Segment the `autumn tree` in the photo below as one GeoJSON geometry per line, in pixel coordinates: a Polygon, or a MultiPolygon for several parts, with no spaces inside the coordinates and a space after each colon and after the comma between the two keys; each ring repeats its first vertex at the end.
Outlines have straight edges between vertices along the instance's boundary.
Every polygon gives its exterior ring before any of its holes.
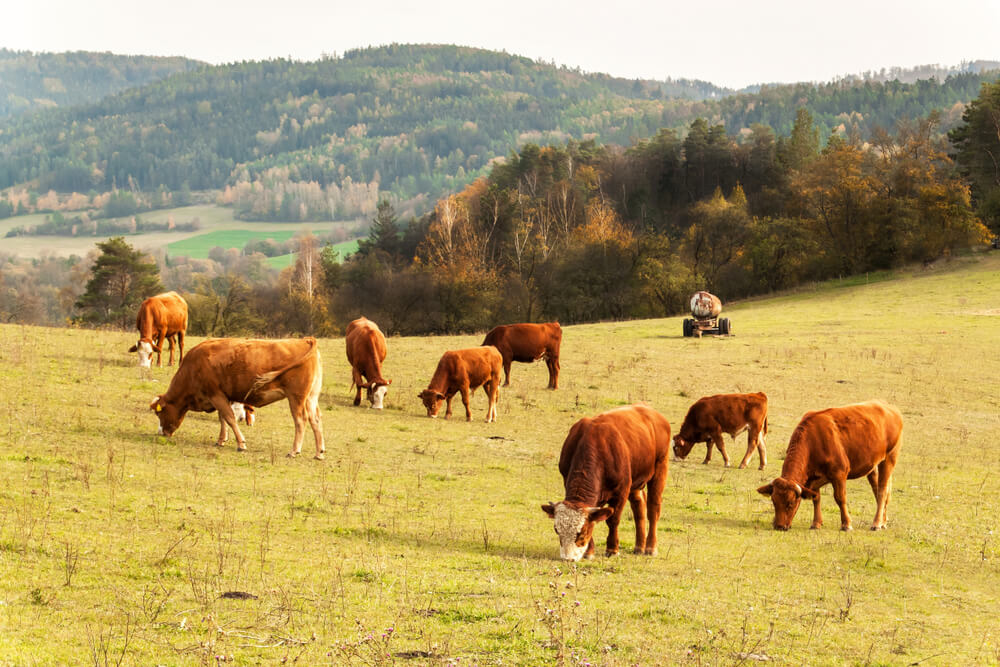
{"type": "Polygon", "coordinates": [[[956,150],[955,158],[971,184],[973,200],[977,212],[996,234],[1000,234],[1000,81],[983,84],[978,97],[969,104],[962,116],[962,124],[951,131],[949,136],[956,150]]]}
{"type": "Polygon", "coordinates": [[[144,299],[163,291],[158,266],[143,253],[134,249],[120,236],[96,244],[101,253],[97,258],[83,295],[76,301],[75,306],[81,313],[81,320],[93,324],[110,324],[126,329],[133,325],[138,307],[144,299]]]}

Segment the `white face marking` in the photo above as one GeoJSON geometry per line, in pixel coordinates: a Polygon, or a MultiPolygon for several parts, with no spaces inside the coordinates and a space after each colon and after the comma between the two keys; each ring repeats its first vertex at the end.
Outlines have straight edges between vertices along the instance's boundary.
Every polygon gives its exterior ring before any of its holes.
{"type": "Polygon", "coordinates": [[[576,546],[576,540],[587,519],[587,512],[570,507],[561,502],[555,506],[554,522],[555,528],[560,540],[560,556],[563,560],[572,561],[578,561],[583,557],[588,545],[576,546]]]}
{"type": "Polygon", "coordinates": [[[137,342],[137,351],[139,358],[139,365],[143,368],[151,368],[151,361],[153,350],[151,343],[144,341],[137,342]]]}
{"type": "Polygon", "coordinates": [[[369,395],[372,403],[370,407],[373,409],[383,409],[383,402],[388,390],[388,385],[378,385],[369,395]]]}
{"type": "Polygon", "coordinates": [[[247,413],[242,403],[234,402],[230,404],[233,412],[235,420],[238,422],[247,420],[247,413]]]}

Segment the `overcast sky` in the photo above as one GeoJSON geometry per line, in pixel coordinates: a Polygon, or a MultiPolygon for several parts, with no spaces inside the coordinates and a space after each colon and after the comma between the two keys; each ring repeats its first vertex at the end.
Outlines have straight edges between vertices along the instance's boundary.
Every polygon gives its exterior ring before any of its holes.
{"type": "Polygon", "coordinates": [[[101,50],[122,54],[177,55],[217,63],[284,57],[308,60],[358,47],[396,43],[447,43],[488,48],[626,78],[696,78],[731,87],[770,82],[819,81],[886,67],[930,64],[955,65],[965,60],[1000,60],[1000,0],[844,0],[820,3],[813,0],[717,0],[713,2],[546,0],[506,0],[487,2],[432,0],[428,2],[312,0],[173,0],[166,2],[99,0],[12,0],[0,14],[0,48],[37,51],[101,50]]]}

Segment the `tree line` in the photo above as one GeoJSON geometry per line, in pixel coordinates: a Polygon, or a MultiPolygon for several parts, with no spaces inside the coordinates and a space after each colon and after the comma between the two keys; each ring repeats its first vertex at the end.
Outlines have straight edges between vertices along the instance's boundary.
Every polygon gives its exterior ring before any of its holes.
{"type": "MultiPolygon", "coordinates": [[[[934,260],[985,241],[990,233],[983,219],[1000,232],[994,209],[1000,184],[988,156],[998,149],[995,122],[1000,105],[1000,82],[984,86],[949,139],[941,133],[938,114],[875,131],[867,141],[854,131],[837,132],[824,141],[808,110],[800,108],[790,132],[780,136],[760,124],[741,140],[703,118],[694,120],[683,137],[670,128],[630,147],[571,141],[559,146],[526,145],[459,192],[440,199],[430,213],[403,224],[389,200],[379,201],[369,236],[345,262],[311,236],[299,237],[296,264],[276,276],[267,270],[260,252],[220,252],[212,267],[189,260],[160,261],[161,284],[183,291],[191,307],[191,333],[209,335],[333,334],[364,313],[389,333],[431,334],[479,331],[501,322],[556,320],[565,323],[671,315],[684,312],[691,292],[707,288],[727,300],[789,288],[806,282],[934,260]]],[[[65,285],[57,293],[63,304],[72,299],[78,313],[94,324],[133,311],[138,301],[94,311],[88,300],[97,270],[84,290],[65,285]]]]}

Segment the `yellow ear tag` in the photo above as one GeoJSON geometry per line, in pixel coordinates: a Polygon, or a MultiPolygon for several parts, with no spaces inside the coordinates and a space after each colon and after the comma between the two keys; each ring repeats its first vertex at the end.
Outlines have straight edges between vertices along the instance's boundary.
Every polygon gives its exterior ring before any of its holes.
{"type": "Polygon", "coordinates": [[[157,404],[155,408],[156,413],[157,412],[161,412],[162,410],[162,406],[159,404],[157,404]]]}

